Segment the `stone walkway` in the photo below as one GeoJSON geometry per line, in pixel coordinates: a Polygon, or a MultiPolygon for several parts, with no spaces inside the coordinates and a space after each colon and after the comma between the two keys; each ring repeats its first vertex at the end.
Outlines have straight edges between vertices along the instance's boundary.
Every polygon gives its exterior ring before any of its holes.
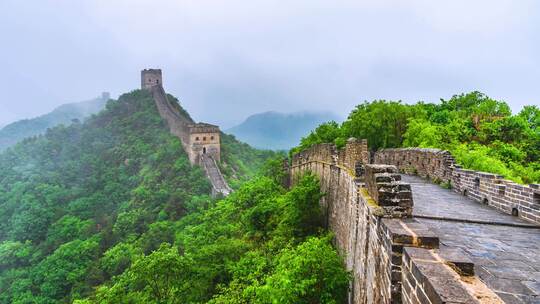
{"type": "Polygon", "coordinates": [[[207,155],[201,155],[201,159],[203,167],[212,185],[216,192],[223,194],[225,196],[229,195],[232,191],[220,171],[215,161],[211,156],[207,155]]]}
{"type": "Polygon", "coordinates": [[[535,226],[514,216],[504,214],[483,204],[478,203],[455,192],[427,182],[421,178],[403,175],[403,181],[411,184],[414,202],[414,213],[416,220],[429,227],[435,234],[439,236],[441,249],[448,248],[461,248],[475,264],[475,272],[486,285],[493,290],[507,303],[540,303],[540,227],[534,228],[526,228],[520,226],[535,226]],[[450,220],[420,218],[422,217],[448,218],[450,220]],[[472,223],[475,221],[488,222],[492,224],[472,223]]]}

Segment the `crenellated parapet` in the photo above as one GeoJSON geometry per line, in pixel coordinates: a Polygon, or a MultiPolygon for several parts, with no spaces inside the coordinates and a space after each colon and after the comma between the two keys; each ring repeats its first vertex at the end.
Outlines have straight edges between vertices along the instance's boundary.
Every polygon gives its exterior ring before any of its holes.
{"type": "Polygon", "coordinates": [[[485,286],[470,272],[471,264],[463,254],[439,249],[439,238],[429,228],[412,217],[413,205],[413,198],[410,185],[402,181],[397,167],[392,165],[370,165],[366,140],[350,140],[344,148],[339,151],[333,144],[321,144],[313,146],[293,156],[290,171],[293,185],[300,175],[310,172],[318,176],[320,180],[321,191],[325,194],[319,202],[325,216],[328,228],[334,232],[336,246],[345,258],[345,263],[353,278],[348,303],[501,303],[494,300],[493,293],[485,292],[482,300],[475,301],[475,293],[479,286],[485,286]],[[444,286],[431,279],[445,279],[444,286]],[[455,269],[447,265],[459,265],[455,269]]]}
{"type": "Polygon", "coordinates": [[[344,148],[338,152],[338,163],[343,166],[354,169],[358,163],[365,164],[370,164],[370,153],[368,147],[367,139],[363,139],[349,138],[344,148]]]}
{"type": "Polygon", "coordinates": [[[422,148],[401,148],[399,149],[384,149],[380,150],[375,153],[374,163],[383,164],[390,164],[396,166],[400,172],[422,176],[422,177],[443,182],[449,182],[452,178],[452,171],[455,164],[455,160],[451,154],[447,151],[438,149],[422,148]]]}
{"type": "Polygon", "coordinates": [[[410,185],[401,181],[401,176],[397,168],[391,165],[377,165],[371,164],[365,166],[365,185],[369,194],[383,212],[381,216],[397,218],[411,217],[413,208],[413,199],[410,185]]]}
{"type": "Polygon", "coordinates": [[[397,149],[385,149],[375,152],[374,163],[393,165],[397,167],[401,172],[418,175],[436,182],[441,182],[451,186],[453,190],[477,201],[497,209],[505,213],[514,215],[533,223],[540,224],[540,184],[521,185],[506,179],[499,175],[471,170],[464,169],[457,165],[452,155],[448,151],[436,149],[412,148],[401,148],[397,149]]]}
{"type": "Polygon", "coordinates": [[[451,183],[454,190],[468,197],[497,209],[505,213],[517,216],[533,223],[540,224],[540,184],[536,184],[522,185],[506,179],[499,175],[488,173],[464,169],[456,166],[453,171],[451,183]]]}

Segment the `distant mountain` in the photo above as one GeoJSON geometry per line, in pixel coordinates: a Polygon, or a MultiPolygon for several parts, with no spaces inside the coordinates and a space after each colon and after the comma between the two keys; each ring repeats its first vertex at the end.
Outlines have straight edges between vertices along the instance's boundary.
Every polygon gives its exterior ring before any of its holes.
{"type": "Polygon", "coordinates": [[[297,145],[300,139],[305,136],[312,130],[321,123],[333,120],[338,121],[342,120],[336,114],[329,112],[301,112],[289,113],[265,112],[250,116],[241,124],[227,130],[225,132],[235,135],[236,138],[258,148],[280,150],[287,150],[297,145]]]}
{"type": "Polygon", "coordinates": [[[102,93],[101,96],[87,101],[65,104],[58,107],[49,113],[41,116],[30,119],[26,119],[14,122],[5,126],[0,129],[0,151],[20,141],[25,138],[41,134],[45,132],[49,128],[62,124],[70,124],[75,119],[81,120],[102,110],[110,97],[109,93],[102,93]]]}

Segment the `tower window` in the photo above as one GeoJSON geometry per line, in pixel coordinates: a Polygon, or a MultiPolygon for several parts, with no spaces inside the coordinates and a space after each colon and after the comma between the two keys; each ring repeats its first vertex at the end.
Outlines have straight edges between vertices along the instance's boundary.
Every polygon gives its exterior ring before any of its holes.
{"type": "Polygon", "coordinates": [[[195,140],[198,141],[199,141],[199,137],[196,137],[195,140]]]}
{"type": "Polygon", "coordinates": [[[203,137],[203,141],[206,141],[206,137],[203,137]]]}
{"type": "Polygon", "coordinates": [[[214,136],[210,136],[212,137],[209,139],[214,140],[214,136]]]}

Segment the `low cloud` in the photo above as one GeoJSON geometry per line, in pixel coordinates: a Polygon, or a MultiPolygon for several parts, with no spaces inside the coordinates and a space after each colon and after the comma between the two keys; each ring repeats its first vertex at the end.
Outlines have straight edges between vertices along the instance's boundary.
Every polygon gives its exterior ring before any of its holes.
{"type": "Polygon", "coordinates": [[[540,104],[540,87],[536,84],[540,76],[540,9],[536,1],[398,1],[294,1],[286,3],[281,1],[104,1],[26,1],[7,0],[0,2],[0,34],[3,38],[0,59],[4,71],[0,75],[0,123],[43,113],[62,103],[87,99],[105,91],[119,94],[138,87],[139,69],[147,67],[163,68],[166,89],[178,97],[196,119],[222,124],[225,128],[256,112],[267,111],[330,110],[345,116],[359,101],[375,99],[401,99],[406,102],[433,101],[466,91],[480,90],[493,97],[506,100],[516,112],[523,104],[540,104]]]}

